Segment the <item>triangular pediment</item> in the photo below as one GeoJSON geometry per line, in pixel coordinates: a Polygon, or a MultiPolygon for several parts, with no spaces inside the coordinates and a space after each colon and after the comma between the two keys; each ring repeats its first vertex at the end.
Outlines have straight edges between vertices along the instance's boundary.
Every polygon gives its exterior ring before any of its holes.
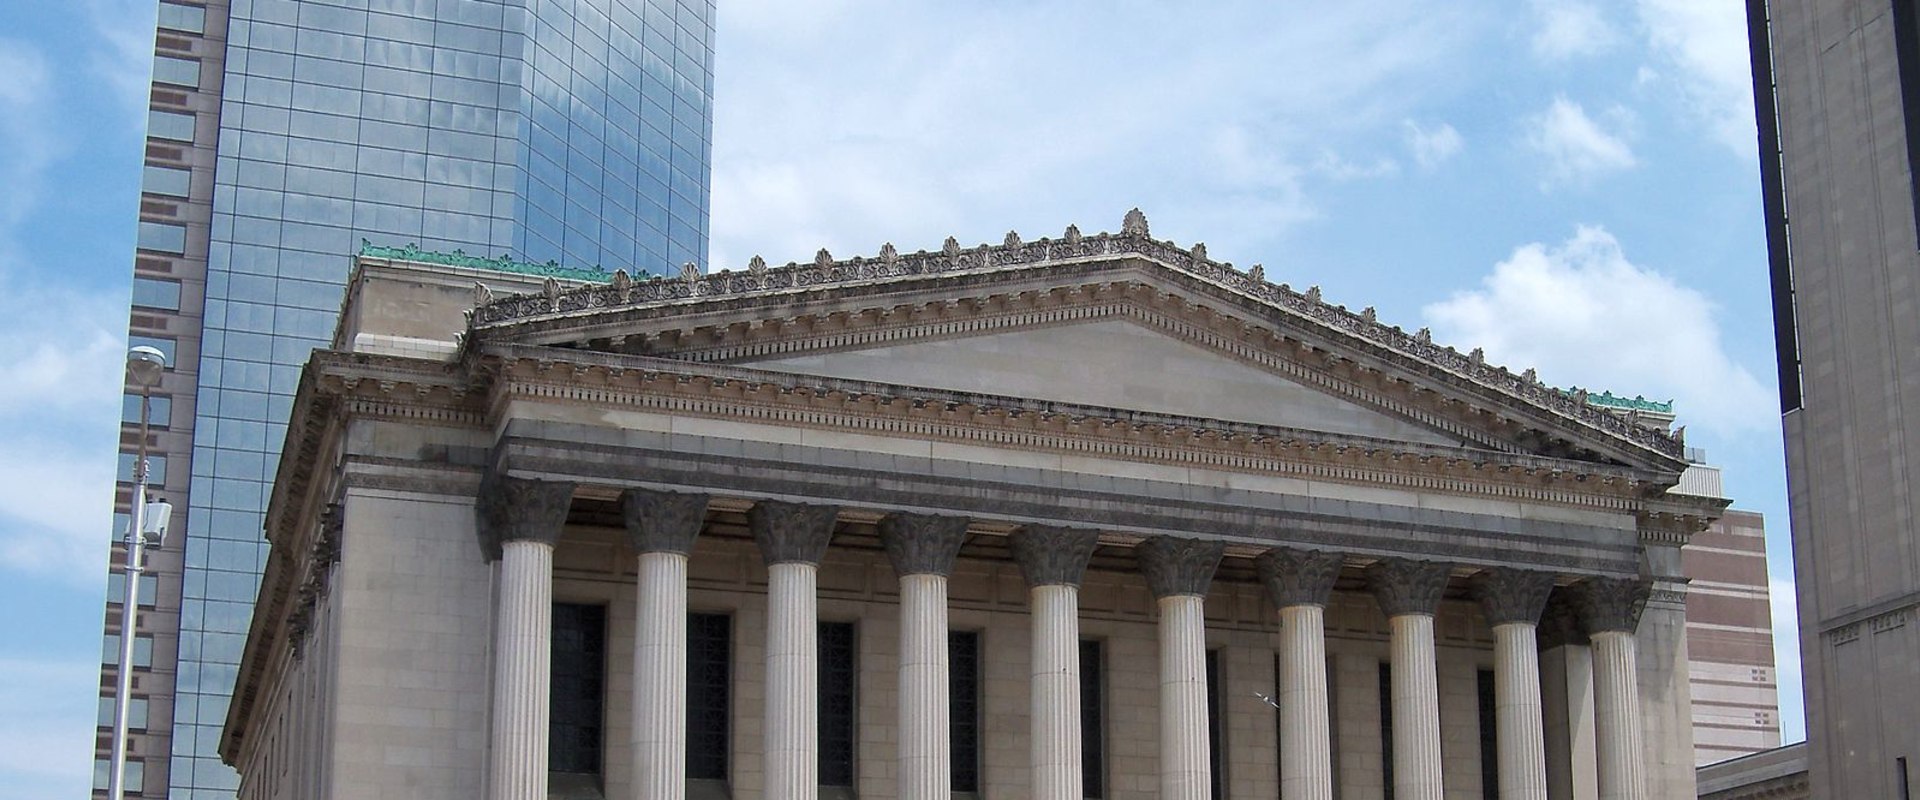
{"type": "Polygon", "coordinates": [[[735,362],[761,369],[890,384],[1067,403],[1077,405],[1328,432],[1439,445],[1461,445],[1461,439],[1356,403],[1173,337],[1121,316],[1074,323],[966,336],[921,340],[735,362]]]}
{"type": "Polygon", "coordinates": [[[1208,259],[1200,245],[1185,249],[1151,238],[1132,217],[1121,234],[1023,242],[1011,234],[1003,245],[903,254],[884,247],[878,258],[834,259],[822,250],[812,263],[697,274],[569,288],[550,282],[544,292],[490,300],[474,310],[468,341],[592,350],[914,387],[1223,421],[1642,468],[1676,474],[1686,466],[1679,440],[1607,412],[1508,369],[1376,320],[1371,308],[1356,312],[1324,302],[1316,288],[1301,292],[1268,281],[1259,266],[1245,271],[1208,259]]]}

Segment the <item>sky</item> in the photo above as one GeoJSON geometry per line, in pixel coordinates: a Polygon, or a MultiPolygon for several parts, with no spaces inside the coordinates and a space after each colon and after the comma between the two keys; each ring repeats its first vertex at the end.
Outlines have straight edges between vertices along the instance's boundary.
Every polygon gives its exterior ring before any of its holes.
{"type": "MultiPolygon", "coordinates": [[[[721,0],[716,60],[712,267],[741,269],[757,253],[772,263],[875,254],[886,241],[906,251],[999,242],[1010,229],[1025,238],[1116,229],[1128,208],[1143,209],[1155,233],[1299,287],[1319,285],[1329,302],[1378,308],[1378,317],[1519,370],[1533,366],[1545,382],[1674,401],[1689,442],[1722,468],[1734,506],[1766,515],[1786,740],[1803,739],[1782,456],[1743,10],[1739,0],[1519,0],[1515,2],[1401,3],[898,2],[721,0]]],[[[11,298],[0,325],[0,529],[0,800],[82,795],[90,779],[115,442],[154,8],[151,0],[0,3],[0,295],[11,298]]]]}

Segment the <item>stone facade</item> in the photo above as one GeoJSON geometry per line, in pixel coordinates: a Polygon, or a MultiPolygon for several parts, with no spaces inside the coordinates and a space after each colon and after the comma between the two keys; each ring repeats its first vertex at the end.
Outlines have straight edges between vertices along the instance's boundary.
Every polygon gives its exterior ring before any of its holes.
{"type": "MultiPolygon", "coordinates": [[[[1720,513],[1724,500],[1669,492],[1686,466],[1678,440],[1624,422],[1532,380],[1343,309],[1149,236],[1136,213],[1119,233],[899,254],[699,276],[545,289],[492,300],[438,333],[444,357],[389,350],[385,343],[434,338],[349,307],[339,349],[316,353],[305,374],[268,529],[275,545],[222,751],[243,773],[242,797],[546,797],[544,624],[522,597],[606,606],[606,654],[595,794],[679,798],[709,789],[661,772],[684,747],[685,694],[672,690],[687,634],[663,635],[677,609],[731,617],[726,791],[735,797],[944,797],[947,726],[921,722],[943,713],[944,629],[979,637],[979,796],[1081,798],[1090,774],[1105,798],[1275,796],[1381,798],[1391,766],[1396,797],[1478,798],[1494,774],[1513,795],[1543,797],[1557,779],[1576,797],[1684,797],[1694,792],[1679,547],[1720,513]],[[819,787],[816,622],[854,624],[854,785],[819,787]],[[343,508],[337,564],[308,556],[329,506],[343,508]],[[1081,673],[1098,676],[1099,730],[1084,730],[1081,673]],[[558,536],[536,502],[571,484],[558,536]],[[1082,663],[1080,641],[1099,642],[1100,662],[1082,663]],[[1487,621],[1488,585],[1497,587],[1498,626],[1487,621]],[[297,591],[317,571],[327,590],[297,591]]],[[[363,260],[352,297],[369,309],[388,286],[411,287],[407,265],[363,260]]]]}

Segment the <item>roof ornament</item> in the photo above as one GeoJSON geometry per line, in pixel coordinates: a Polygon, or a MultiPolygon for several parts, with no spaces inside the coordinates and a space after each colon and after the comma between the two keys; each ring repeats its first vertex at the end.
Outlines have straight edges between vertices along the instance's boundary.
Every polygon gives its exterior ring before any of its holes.
{"type": "Polygon", "coordinates": [[[1528,368],[1523,372],[1522,377],[1525,382],[1529,385],[1539,385],[1539,381],[1537,376],[1537,372],[1535,368],[1528,368]]]}
{"type": "Polygon", "coordinates": [[[817,251],[814,263],[815,267],[824,271],[830,269],[833,265],[835,261],[827,249],[822,248],[817,251]]]}
{"type": "Polygon", "coordinates": [[[626,270],[622,268],[616,270],[610,282],[611,287],[622,302],[628,302],[631,295],[632,281],[626,270]]]}
{"type": "Polygon", "coordinates": [[[1203,263],[1208,260],[1207,253],[1207,248],[1203,242],[1196,242],[1192,247],[1190,253],[1192,258],[1196,264],[1203,263]]]}
{"type": "Polygon", "coordinates": [[[1377,313],[1375,307],[1369,306],[1363,309],[1361,316],[1364,321],[1371,324],[1377,322],[1377,313]]]}
{"type": "Polygon", "coordinates": [[[1011,248],[1020,246],[1022,243],[1021,239],[1017,232],[1010,230],[1005,236],[1003,242],[1003,246],[1011,248]]]}
{"type": "Polygon", "coordinates": [[[690,285],[695,283],[700,279],[700,274],[696,265],[693,262],[689,261],[683,263],[680,268],[680,278],[690,285]]]}
{"type": "Polygon", "coordinates": [[[1128,212],[1123,219],[1121,234],[1149,236],[1149,229],[1147,220],[1144,214],[1139,208],[1135,207],[1128,212]]]}
{"type": "Polygon", "coordinates": [[[1316,303],[1323,303],[1322,294],[1319,285],[1311,285],[1305,295],[1305,298],[1309,301],[1316,303]]]}
{"type": "Polygon", "coordinates": [[[561,292],[561,287],[557,280],[551,277],[547,277],[543,283],[543,294],[548,301],[551,311],[559,311],[559,300],[561,292]]]}
{"type": "Polygon", "coordinates": [[[891,242],[883,243],[879,253],[879,257],[882,262],[890,268],[897,262],[899,258],[897,250],[891,242]]]}
{"type": "Polygon", "coordinates": [[[755,278],[756,282],[763,281],[768,270],[766,262],[760,255],[756,254],[750,260],[748,267],[749,272],[755,278]]]}
{"type": "Polygon", "coordinates": [[[1064,235],[1065,241],[1071,245],[1076,245],[1082,241],[1082,235],[1076,224],[1070,224],[1067,228],[1064,235]]]}
{"type": "Polygon", "coordinates": [[[475,307],[486,305],[494,301],[494,296],[490,288],[483,283],[479,282],[475,282],[473,288],[473,303],[475,307]]]}
{"type": "Polygon", "coordinates": [[[1432,345],[1432,333],[1430,328],[1422,327],[1416,333],[1415,338],[1418,343],[1425,345],[1432,345]]]}
{"type": "Polygon", "coordinates": [[[1470,352],[1470,359],[1473,364],[1477,366],[1481,366],[1485,364],[1485,354],[1483,348],[1477,347],[1470,352]]]}
{"type": "Polygon", "coordinates": [[[961,249],[955,237],[949,235],[946,239],[943,245],[942,251],[949,259],[953,259],[959,256],[961,249]]]}
{"type": "Polygon", "coordinates": [[[1263,265],[1256,263],[1250,267],[1247,274],[1250,280],[1257,284],[1265,282],[1265,277],[1263,265]]]}

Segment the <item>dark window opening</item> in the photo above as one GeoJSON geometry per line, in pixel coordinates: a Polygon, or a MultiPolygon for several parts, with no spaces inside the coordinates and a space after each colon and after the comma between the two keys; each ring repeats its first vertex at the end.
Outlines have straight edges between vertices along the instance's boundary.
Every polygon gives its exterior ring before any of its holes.
{"type": "Polygon", "coordinates": [[[1211,797],[1220,800],[1226,797],[1226,751],[1224,702],[1219,650],[1207,650],[1205,656],[1205,668],[1211,797]]]}
{"type": "Polygon", "coordinates": [[[854,783],[856,708],[855,695],[856,677],[856,633],[854,624],[823,622],[818,625],[818,652],[819,662],[818,685],[818,772],[821,786],[852,787],[854,783]]]}
{"type": "Polygon", "coordinates": [[[1105,798],[1104,763],[1104,676],[1103,647],[1100,641],[1084,640],[1080,644],[1080,683],[1081,705],[1083,793],[1086,798],[1105,798]]]}
{"type": "Polygon", "coordinates": [[[602,770],[606,607],[599,605],[557,603],[553,605],[551,637],[551,687],[549,737],[550,772],[587,778],[597,787],[602,770]]]}
{"type": "Polygon", "coordinates": [[[949,634],[949,673],[951,772],[951,791],[976,793],[980,790],[979,781],[981,651],[979,632],[954,631],[949,634]]]}
{"type": "Polygon", "coordinates": [[[1483,798],[1487,800],[1499,800],[1498,742],[1495,675],[1493,671],[1482,669],[1477,673],[1480,762],[1483,798]]]}
{"type": "MultiPolygon", "coordinates": [[[[1754,96],[1759,143],[1760,180],[1769,266],[1780,404],[1782,414],[1801,408],[1803,399],[1790,245],[1789,211],[1786,201],[1767,4],[1768,0],[1747,0],[1750,65],[1754,79],[1754,96]]],[[[1908,59],[1907,35],[1897,34],[1904,97],[1910,98],[1914,83],[1908,79],[1907,64],[1917,59],[1908,59]]],[[[1909,99],[1906,103],[1910,171],[1914,170],[1915,143],[1920,141],[1914,126],[1916,104],[1909,99]]],[[[1912,26],[1899,26],[1900,9],[1910,3],[1895,2],[1896,28],[1911,32],[1912,26]]],[[[1916,202],[1916,225],[1920,225],[1920,202],[1916,202]]]]}
{"type": "Polygon", "coordinates": [[[1893,0],[1892,13],[1900,89],[1903,107],[1909,169],[1910,195],[1913,201],[1916,236],[1920,236],[1920,9],[1913,0],[1893,0]]]}
{"type": "Polygon", "coordinates": [[[1393,711],[1391,664],[1383,661],[1379,663],[1378,675],[1382,756],[1383,796],[1385,800],[1393,800],[1395,795],[1394,784],[1393,711]]]}
{"type": "Polygon", "coordinates": [[[730,741],[731,619],[726,614],[695,614],[688,615],[687,714],[687,778],[691,781],[724,782],[728,780],[730,741]]]}

